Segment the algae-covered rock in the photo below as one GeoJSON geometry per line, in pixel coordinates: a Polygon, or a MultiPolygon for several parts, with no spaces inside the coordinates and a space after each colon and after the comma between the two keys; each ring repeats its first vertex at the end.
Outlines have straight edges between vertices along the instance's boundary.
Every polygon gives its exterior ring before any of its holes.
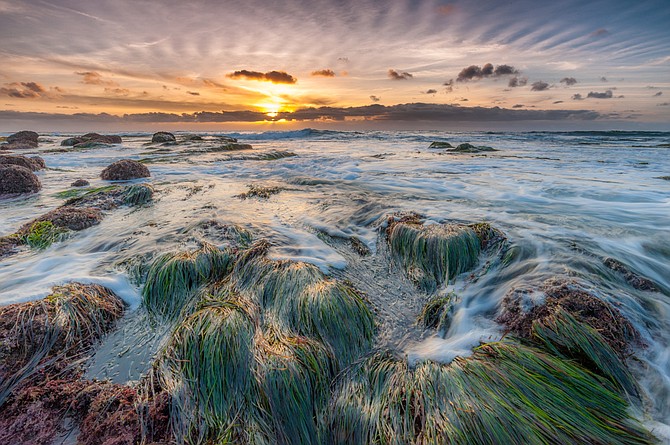
{"type": "Polygon", "coordinates": [[[89,207],[84,207],[80,208],[68,206],[62,206],[47,213],[22,226],[18,233],[22,234],[29,232],[31,227],[36,223],[46,221],[51,222],[54,226],[75,231],[83,230],[97,224],[102,220],[103,216],[100,210],[89,207]]]}
{"type": "Polygon", "coordinates": [[[104,180],[127,180],[141,178],[150,176],[150,171],[146,166],[139,162],[128,159],[122,159],[111,164],[101,172],[101,178],[104,180]]]}
{"type": "Polygon", "coordinates": [[[157,132],[153,134],[151,142],[153,143],[157,143],[174,142],[176,141],[174,134],[167,132],[157,132]]]}
{"type": "Polygon", "coordinates": [[[448,151],[458,153],[473,153],[488,152],[499,151],[491,147],[485,146],[475,146],[469,143],[462,143],[455,148],[448,151]]]}
{"type": "Polygon", "coordinates": [[[76,148],[89,148],[94,147],[98,144],[118,144],[122,143],[122,138],[117,135],[103,135],[96,133],[89,133],[84,135],[66,139],[61,142],[61,146],[73,146],[76,148]]]}
{"type": "Polygon", "coordinates": [[[19,165],[11,164],[0,164],[0,195],[9,194],[13,194],[34,193],[39,191],[42,187],[40,182],[36,175],[28,168],[19,165]]]}
{"type": "Polygon", "coordinates": [[[37,156],[29,157],[22,156],[0,155],[0,165],[18,165],[29,169],[32,171],[37,171],[46,168],[46,165],[43,158],[37,156]]]}
{"type": "Polygon", "coordinates": [[[626,282],[627,282],[633,287],[639,290],[650,291],[655,292],[660,291],[658,287],[653,281],[634,272],[627,266],[623,263],[612,258],[605,258],[602,263],[610,269],[622,275],[626,282]]]}

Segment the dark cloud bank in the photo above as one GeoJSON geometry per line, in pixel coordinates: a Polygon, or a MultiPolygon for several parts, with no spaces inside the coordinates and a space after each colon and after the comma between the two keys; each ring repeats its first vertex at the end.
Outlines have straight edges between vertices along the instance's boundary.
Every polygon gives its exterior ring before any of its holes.
{"type": "Polygon", "coordinates": [[[226,76],[232,79],[242,79],[264,81],[275,83],[293,84],[297,82],[297,78],[283,71],[271,71],[264,73],[256,71],[240,70],[229,74],[226,76]]]}
{"type": "Polygon", "coordinates": [[[17,120],[86,122],[115,123],[154,123],[253,122],[285,119],[291,121],[342,121],[352,119],[365,119],[375,121],[420,122],[515,122],[544,120],[549,121],[589,121],[612,117],[590,110],[530,110],[477,107],[461,107],[457,105],[418,103],[410,103],[388,106],[376,104],[364,106],[343,108],[326,106],[317,108],[313,107],[300,109],[293,112],[281,112],[274,118],[269,118],[266,113],[248,110],[244,111],[201,112],[176,114],[159,112],[128,114],[117,116],[105,113],[96,114],[86,113],[68,114],[6,111],[0,111],[0,119],[17,120]]]}
{"type": "Polygon", "coordinates": [[[490,77],[498,77],[510,75],[515,75],[519,74],[519,70],[512,66],[504,64],[503,65],[499,65],[494,68],[493,64],[488,63],[483,66],[472,65],[462,69],[458,75],[456,80],[459,82],[464,82],[478,80],[490,77]]]}

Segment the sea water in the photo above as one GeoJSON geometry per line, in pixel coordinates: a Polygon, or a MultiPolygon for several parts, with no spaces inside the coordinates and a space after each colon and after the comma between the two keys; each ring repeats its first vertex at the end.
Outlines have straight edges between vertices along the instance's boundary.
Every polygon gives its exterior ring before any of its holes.
{"type": "MultiPolygon", "coordinates": [[[[153,205],[108,211],[102,222],[42,251],[25,251],[0,261],[0,305],[31,300],[47,295],[51,286],[71,281],[96,282],[111,288],[134,309],[140,305],[140,288],[123,266],[130,258],[148,258],[161,252],[193,248],[199,239],[192,229],[203,219],[239,225],[272,242],[270,257],[311,262],[328,274],[348,279],[367,296],[377,313],[380,326],[379,342],[402,350],[411,363],[427,359],[446,362],[469,353],[479,342],[499,339],[503,333],[495,321],[505,295],[514,288],[537,289],[543,281],[554,276],[578,279],[599,297],[615,305],[640,331],[646,348],[640,345],[630,363],[645,394],[645,419],[658,436],[670,436],[670,180],[670,133],[656,132],[471,133],[421,132],[341,132],[306,129],[257,133],[201,133],[205,141],[157,147],[148,144],[152,134],[122,134],[123,144],[72,152],[53,152],[69,134],[43,134],[39,149],[26,153],[42,155],[49,169],[38,173],[44,189],[37,195],[0,200],[0,235],[9,235],[25,223],[65,202],[55,194],[68,189],[75,179],[88,179],[94,187],[108,184],[98,178],[102,169],[119,158],[144,159],[152,173],[148,180],[157,190],[153,205]],[[437,290],[458,295],[448,331],[430,335],[419,331],[414,322],[428,296],[419,292],[392,261],[382,231],[389,214],[411,211],[424,215],[429,223],[486,221],[504,232],[519,254],[511,264],[478,271],[478,280],[458,278],[437,290]],[[601,263],[605,257],[616,258],[659,285],[660,292],[637,291],[601,263]],[[428,147],[432,141],[491,146],[499,151],[462,155],[428,147]],[[251,152],[210,152],[204,149],[221,145],[222,134],[253,145],[251,152]],[[250,184],[281,187],[281,192],[266,199],[239,199],[250,184]],[[368,258],[354,254],[344,241],[355,236],[373,252],[368,258]],[[268,161],[257,154],[289,151],[296,155],[268,161]]],[[[130,346],[143,324],[132,319],[120,330],[122,339],[107,347],[117,359],[140,364],[121,371],[106,358],[90,365],[94,376],[128,380],[146,368],[153,345],[149,340],[130,346]]]]}

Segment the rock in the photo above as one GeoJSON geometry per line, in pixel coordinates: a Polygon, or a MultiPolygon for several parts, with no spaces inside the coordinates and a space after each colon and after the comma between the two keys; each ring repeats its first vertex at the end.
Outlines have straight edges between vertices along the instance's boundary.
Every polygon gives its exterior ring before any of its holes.
{"type": "Polygon", "coordinates": [[[157,143],[172,142],[176,141],[174,134],[167,132],[158,132],[153,134],[152,139],[152,143],[157,143]]]}
{"type": "Polygon", "coordinates": [[[82,230],[97,224],[104,218],[100,210],[89,207],[82,207],[62,206],[51,211],[23,225],[17,233],[22,234],[28,233],[33,224],[44,221],[48,221],[57,227],[77,231],[82,230]]]}
{"type": "Polygon", "coordinates": [[[31,131],[21,131],[8,136],[6,142],[11,145],[12,144],[24,144],[34,148],[38,146],[38,139],[39,135],[35,132],[31,131]]]}
{"type": "Polygon", "coordinates": [[[203,139],[201,136],[197,135],[187,135],[185,136],[184,137],[184,141],[202,141],[203,139]]]}
{"type": "Polygon", "coordinates": [[[5,194],[10,194],[33,193],[38,192],[41,188],[41,183],[35,174],[29,169],[20,165],[8,164],[0,164],[0,195],[5,194]]]}
{"type": "Polygon", "coordinates": [[[438,148],[436,149],[445,148],[453,148],[453,147],[450,143],[446,142],[436,141],[430,144],[428,148],[438,148]]]}
{"type": "Polygon", "coordinates": [[[73,187],[82,187],[90,185],[90,182],[86,180],[82,179],[79,179],[70,184],[73,187]]]}
{"type": "Polygon", "coordinates": [[[488,152],[499,151],[491,147],[485,146],[480,146],[478,147],[468,143],[463,143],[458,145],[455,149],[449,150],[450,152],[467,153],[471,153],[488,152]]]}
{"type": "Polygon", "coordinates": [[[101,135],[97,133],[89,133],[84,135],[66,139],[61,142],[61,146],[74,146],[80,148],[90,148],[96,145],[91,144],[118,144],[122,143],[121,137],[117,135],[101,135]],[[83,144],[89,144],[87,145],[81,145],[83,144]]]}
{"type": "Polygon", "coordinates": [[[44,169],[46,165],[44,161],[41,157],[35,156],[30,158],[23,156],[0,155],[0,165],[18,165],[29,169],[33,171],[44,169]]]}
{"type": "Polygon", "coordinates": [[[239,141],[235,138],[230,137],[226,136],[218,136],[218,139],[222,141],[222,142],[231,143],[235,143],[239,141]]]}
{"type": "Polygon", "coordinates": [[[128,159],[122,159],[110,165],[103,170],[100,177],[104,180],[126,180],[146,177],[150,177],[150,171],[146,166],[136,161],[128,159]]]}
{"type": "Polygon", "coordinates": [[[16,250],[20,243],[19,238],[12,236],[2,236],[0,239],[0,259],[13,254],[16,250]]]}

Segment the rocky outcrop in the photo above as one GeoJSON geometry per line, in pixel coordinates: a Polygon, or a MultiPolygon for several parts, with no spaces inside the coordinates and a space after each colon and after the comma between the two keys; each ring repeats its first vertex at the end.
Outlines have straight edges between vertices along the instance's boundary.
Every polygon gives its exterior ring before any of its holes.
{"type": "Polygon", "coordinates": [[[37,156],[32,157],[5,155],[0,155],[0,165],[18,165],[29,169],[33,171],[40,170],[46,168],[46,164],[42,158],[37,156]]]}
{"type": "Polygon", "coordinates": [[[167,132],[157,132],[153,134],[151,143],[155,143],[174,142],[176,141],[174,134],[167,132]]]}
{"type": "Polygon", "coordinates": [[[71,186],[74,187],[82,187],[90,185],[90,182],[86,180],[82,179],[79,179],[71,183],[71,186]]]}
{"type": "Polygon", "coordinates": [[[491,147],[485,146],[475,146],[469,143],[463,143],[458,145],[454,150],[448,150],[452,152],[465,153],[471,153],[488,152],[499,151],[491,147]]]}
{"type": "Polygon", "coordinates": [[[34,224],[45,221],[51,222],[56,227],[77,231],[82,230],[97,224],[103,219],[102,212],[96,208],[86,207],[80,207],[63,206],[53,210],[22,226],[18,233],[21,234],[27,233],[34,224]]]}
{"type": "Polygon", "coordinates": [[[7,137],[5,144],[0,145],[0,149],[6,150],[29,149],[36,148],[38,145],[38,133],[31,131],[21,131],[11,135],[7,137]]]}
{"type": "Polygon", "coordinates": [[[128,159],[122,159],[110,165],[103,170],[100,177],[104,180],[127,180],[146,177],[150,177],[150,171],[146,166],[136,161],[128,159]]]}
{"type": "Polygon", "coordinates": [[[84,135],[66,139],[61,142],[61,146],[72,146],[76,148],[89,148],[97,144],[118,144],[122,143],[122,138],[117,135],[103,135],[96,133],[89,133],[84,135]]]}
{"type": "Polygon", "coordinates": [[[453,148],[453,147],[450,143],[446,142],[439,141],[435,141],[431,143],[428,148],[434,148],[438,149],[447,148],[453,148]]]}
{"type": "Polygon", "coordinates": [[[0,195],[7,194],[35,193],[41,189],[41,183],[35,174],[28,168],[19,165],[9,164],[0,164],[0,195]]]}

